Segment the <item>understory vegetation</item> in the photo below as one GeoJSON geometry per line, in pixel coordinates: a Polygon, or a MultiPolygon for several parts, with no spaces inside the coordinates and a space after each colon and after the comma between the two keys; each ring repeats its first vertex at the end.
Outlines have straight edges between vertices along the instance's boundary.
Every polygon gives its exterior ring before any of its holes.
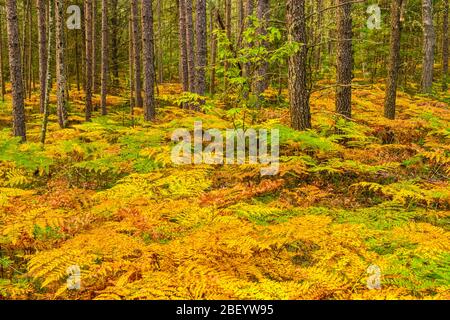
{"type": "MultiPolygon", "coordinates": [[[[338,120],[334,115],[335,90],[323,90],[311,96],[312,130],[302,131],[290,130],[287,92],[269,89],[264,94],[266,106],[261,110],[227,109],[225,101],[208,99],[204,112],[178,108],[184,97],[180,84],[166,84],[158,86],[156,122],[145,122],[140,107],[130,117],[127,97],[108,95],[109,115],[101,116],[96,111],[91,122],[84,122],[84,94],[80,91],[70,91],[70,122],[65,130],[58,127],[55,112],[51,111],[46,146],[39,144],[40,129],[39,98],[35,95],[26,101],[27,123],[27,143],[10,136],[10,95],[0,108],[0,174],[0,297],[12,299],[364,299],[450,299],[450,126],[449,94],[434,98],[398,92],[397,120],[381,118],[384,84],[355,86],[352,93],[354,115],[351,121],[338,120]],[[228,166],[216,165],[175,166],[170,160],[171,134],[177,127],[192,130],[195,120],[202,120],[204,129],[246,127],[280,129],[280,173],[272,177],[261,177],[259,165],[228,166]],[[67,269],[75,264],[81,268],[81,290],[67,290],[67,269]],[[382,271],[381,290],[367,289],[368,268],[376,264],[382,271]]],[[[50,108],[55,108],[56,96],[51,95],[50,108]]],[[[94,105],[99,103],[99,97],[94,95],[94,105]]]]}

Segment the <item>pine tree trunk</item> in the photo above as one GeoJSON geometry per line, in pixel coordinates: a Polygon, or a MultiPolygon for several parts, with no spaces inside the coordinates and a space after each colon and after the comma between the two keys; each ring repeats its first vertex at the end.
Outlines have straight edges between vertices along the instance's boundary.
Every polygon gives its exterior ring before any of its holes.
{"type": "Polygon", "coordinates": [[[443,68],[443,82],[442,87],[443,91],[447,91],[448,89],[448,61],[449,57],[448,52],[449,42],[448,33],[448,22],[449,6],[449,2],[448,0],[444,0],[443,26],[442,39],[443,45],[442,43],[443,49],[442,48],[443,68]]]}
{"type": "Polygon", "coordinates": [[[4,63],[3,50],[4,41],[3,34],[3,8],[0,7],[0,92],[2,101],[4,101],[6,92],[5,87],[4,63]]]}
{"type": "Polygon", "coordinates": [[[141,70],[141,47],[140,42],[141,36],[140,38],[139,21],[139,13],[138,15],[139,9],[138,0],[131,0],[132,30],[133,46],[134,60],[134,64],[135,96],[135,101],[136,107],[143,107],[142,89],[141,70]]]}
{"type": "Polygon", "coordinates": [[[111,70],[113,81],[114,86],[119,86],[119,43],[118,34],[121,28],[120,23],[118,16],[118,0],[111,0],[111,25],[110,40],[111,47],[110,45],[111,53],[111,70]]]}
{"type": "Polygon", "coordinates": [[[179,44],[180,50],[180,76],[183,87],[183,91],[185,92],[189,91],[189,73],[188,69],[187,50],[186,30],[185,1],[187,0],[179,0],[179,38],[180,46],[179,44]]]}
{"type": "Polygon", "coordinates": [[[15,0],[6,0],[7,27],[10,75],[12,90],[13,125],[13,132],[15,136],[22,137],[22,141],[26,141],[25,109],[24,106],[24,90],[22,74],[21,57],[21,53],[19,41],[19,25],[16,2],[15,0]]]}
{"type": "Polygon", "coordinates": [[[164,73],[163,54],[163,25],[162,21],[163,17],[162,15],[163,9],[163,4],[162,0],[158,0],[157,2],[158,22],[158,54],[158,75],[159,83],[163,83],[164,81],[164,73]]]}
{"type": "Polygon", "coordinates": [[[401,29],[401,20],[400,22],[402,4],[403,0],[393,0],[391,7],[391,25],[390,48],[390,54],[388,70],[388,76],[386,86],[386,94],[384,104],[384,114],[387,119],[395,119],[396,105],[396,96],[399,73],[400,61],[400,51],[401,29]]]}
{"type": "Polygon", "coordinates": [[[46,13],[46,0],[37,0],[38,19],[39,41],[39,64],[40,98],[40,112],[44,113],[45,94],[46,90],[45,86],[46,82],[47,70],[46,71],[47,63],[47,46],[46,13]]]}
{"type": "Polygon", "coordinates": [[[101,71],[101,105],[102,115],[107,115],[107,97],[108,81],[109,59],[109,49],[108,38],[109,34],[108,23],[108,0],[102,0],[102,48],[101,71]]]}
{"type": "Polygon", "coordinates": [[[65,128],[67,119],[67,106],[66,91],[67,81],[66,77],[65,56],[65,37],[64,33],[65,27],[65,20],[64,18],[65,14],[64,7],[65,9],[64,0],[56,0],[56,46],[56,70],[57,92],[57,110],[58,122],[61,128],[65,128]]]}
{"type": "Polygon", "coordinates": [[[85,44],[85,81],[86,107],[85,111],[86,121],[91,121],[92,111],[92,84],[93,74],[92,63],[93,65],[92,54],[93,50],[92,48],[93,44],[92,31],[92,2],[96,0],[85,0],[85,44]]]}
{"type": "Polygon", "coordinates": [[[49,106],[52,78],[50,67],[52,62],[52,55],[53,33],[54,29],[53,22],[53,10],[54,6],[53,4],[54,0],[49,0],[48,11],[48,19],[47,42],[46,63],[45,70],[46,68],[45,83],[44,88],[45,86],[46,90],[44,94],[44,108],[42,125],[41,129],[40,142],[45,145],[47,131],[49,112],[49,106]]]}
{"type": "MultiPolygon", "coordinates": [[[[260,103],[263,98],[262,95],[267,88],[268,84],[267,77],[268,65],[267,61],[261,61],[258,65],[256,72],[256,77],[255,88],[254,92],[258,100],[258,104],[260,107],[260,103]]],[[[266,35],[267,31],[267,27],[269,20],[269,0],[258,0],[257,11],[257,17],[260,23],[260,27],[258,30],[258,35],[262,36],[266,35]]],[[[260,41],[259,46],[262,47],[267,47],[266,41],[260,41]]]]}
{"type": "Polygon", "coordinates": [[[423,44],[423,59],[422,82],[422,93],[431,93],[432,88],[433,76],[434,59],[435,39],[435,31],[433,21],[433,5],[432,0],[422,0],[422,8],[423,30],[423,35],[424,39],[423,44]]]}
{"type": "MultiPolygon", "coordinates": [[[[97,70],[97,26],[96,22],[97,12],[97,1],[99,0],[93,0],[92,5],[92,88],[93,86],[92,91],[95,95],[98,91],[97,70]]],[[[98,106],[93,107],[97,110],[98,106]]]]}
{"type": "MultiPolygon", "coordinates": [[[[232,25],[231,20],[232,20],[231,16],[232,12],[232,7],[231,0],[224,0],[225,2],[225,27],[227,39],[231,42],[232,40],[232,25]]],[[[228,75],[229,63],[225,60],[224,67],[224,91],[226,92],[228,89],[228,75]]]]}
{"type": "Polygon", "coordinates": [[[311,128],[311,119],[309,99],[310,94],[307,87],[307,39],[305,13],[305,0],[288,0],[287,5],[287,24],[289,41],[294,41],[302,44],[300,50],[289,58],[289,78],[289,90],[290,102],[291,124],[292,128],[298,130],[305,130],[311,128]]]}
{"type": "Polygon", "coordinates": [[[155,77],[154,62],[154,36],[153,25],[152,0],[142,0],[142,25],[143,35],[142,39],[143,45],[144,79],[144,89],[145,93],[144,106],[144,117],[146,121],[154,120],[156,115],[154,96],[155,77]]]}
{"type": "Polygon", "coordinates": [[[134,70],[133,63],[134,59],[133,38],[133,31],[132,23],[133,25],[131,14],[130,12],[129,25],[129,53],[129,75],[130,97],[130,114],[133,118],[134,114],[134,108],[136,104],[134,92],[135,91],[134,70]]]}
{"type": "Polygon", "coordinates": [[[187,55],[188,67],[189,87],[189,91],[193,93],[197,93],[196,82],[196,78],[197,80],[196,73],[195,52],[194,31],[193,20],[192,13],[193,15],[192,6],[192,1],[186,0],[185,3],[186,28],[187,55]]]}
{"type": "MultiPolygon", "coordinates": [[[[252,21],[248,18],[253,15],[254,11],[254,5],[253,0],[247,0],[245,14],[247,19],[247,23],[246,27],[249,28],[253,27],[252,26],[252,21]]],[[[245,64],[244,69],[243,75],[248,78],[249,82],[251,82],[252,72],[252,64],[249,62],[245,64]]],[[[247,43],[247,47],[250,49],[252,47],[252,43],[247,43]]]]}
{"type": "Polygon", "coordinates": [[[211,57],[210,66],[211,66],[210,71],[210,91],[211,95],[215,95],[216,70],[217,52],[217,41],[215,33],[214,34],[215,26],[214,21],[218,20],[217,19],[217,10],[216,8],[211,6],[210,15],[210,59],[211,57]]]}
{"type": "Polygon", "coordinates": [[[338,0],[337,17],[337,77],[336,100],[336,112],[346,118],[351,118],[351,92],[353,59],[352,54],[352,17],[351,15],[352,3],[347,0],[338,0]]]}
{"type": "Polygon", "coordinates": [[[206,33],[207,27],[206,18],[206,0],[197,0],[196,7],[197,15],[196,24],[197,48],[196,46],[197,54],[197,93],[200,95],[205,95],[206,89],[206,77],[207,55],[207,37],[206,33]]]}

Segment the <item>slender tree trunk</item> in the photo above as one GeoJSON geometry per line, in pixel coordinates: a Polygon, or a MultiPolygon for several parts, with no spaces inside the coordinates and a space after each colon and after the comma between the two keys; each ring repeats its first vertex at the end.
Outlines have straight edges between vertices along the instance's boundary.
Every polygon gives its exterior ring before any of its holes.
{"type": "Polygon", "coordinates": [[[302,44],[300,50],[289,58],[289,88],[290,102],[291,124],[292,128],[299,130],[305,130],[311,128],[311,117],[309,99],[310,94],[307,85],[307,38],[305,14],[305,0],[288,0],[287,5],[287,24],[289,41],[294,41],[302,44]]]}
{"type": "MultiPolygon", "coordinates": [[[[98,92],[97,69],[97,24],[96,20],[97,14],[97,1],[99,0],[93,0],[92,5],[92,86],[92,90],[93,94],[99,93],[98,92]]],[[[93,107],[97,110],[98,106],[93,107]]]]}
{"type": "Polygon", "coordinates": [[[134,70],[135,76],[134,74],[135,86],[135,101],[136,107],[143,107],[142,89],[141,70],[141,53],[140,55],[141,49],[140,41],[139,18],[138,9],[139,7],[138,0],[131,0],[132,20],[133,47],[134,59],[134,70]]]}
{"type": "MultiPolygon", "coordinates": [[[[253,15],[254,13],[254,5],[253,0],[247,0],[246,5],[246,15],[245,13],[247,20],[247,28],[251,28],[252,26],[252,22],[249,17],[253,15]]],[[[252,71],[252,64],[249,62],[245,64],[244,69],[243,75],[248,78],[251,83],[252,71]]],[[[250,49],[252,47],[252,43],[247,43],[247,47],[250,49]]],[[[251,86],[250,84],[250,88],[251,90],[251,86]]]]}
{"type": "Polygon", "coordinates": [[[163,7],[163,1],[161,0],[157,0],[158,23],[158,48],[157,52],[158,56],[158,75],[159,83],[163,83],[164,81],[164,73],[163,54],[163,20],[162,22],[163,16],[162,17],[163,7]]]}
{"type": "Polygon", "coordinates": [[[447,91],[448,89],[448,62],[449,56],[448,52],[449,48],[448,25],[449,6],[449,2],[448,0],[444,0],[443,26],[442,38],[443,36],[442,42],[443,50],[442,48],[443,68],[443,82],[442,87],[443,91],[447,91]]]}
{"type": "Polygon", "coordinates": [[[423,33],[424,40],[423,43],[423,58],[422,81],[422,93],[431,93],[432,88],[433,76],[434,59],[435,37],[435,31],[433,21],[433,5],[432,0],[422,0],[422,5],[423,33]]]}
{"type": "MultiPolygon", "coordinates": [[[[267,88],[268,84],[267,77],[268,65],[267,61],[261,61],[258,65],[256,73],[255,94],[258,99],[258,103],[259,107],[262,99],[262,95],[267,88]]],[[[258,0],[257,11],[257,17],[260,23],[260,27],[258,30],[258,35],[262,36],[266,35],[269,18],[269,0],[258,0]]],[[[267,47],[267,41],[260,41],[259,46],[262,47],[267,47]]]]}
{"type": "Polygon", "coordinates": [[[47,69],[46,71],[47,63],[47,47],[46,13],[46,0],[37,0],[38,19],[39,39],[39,64],[40,98],[40,112],[44,114],[44,108],[46,88],[45,86],[47,78],[47,69]]]}
{"type": "MultiPolygon", "coordinates": [[[[231,42],[232,40],[232,16],[231,18],[232,12],[232,5],[231,0],[225,0],[225,27],[227,39],[231,42]]],[[[224,75],[225,73],[224,80],[224,87],[225,93],[228,89],[228,75],[229,63],[225,60],[224,67],[224,75]]]]}
{"type": "Polygon", "coordinates": [[[197,78],[196,74],[197,68],[196,70],[195,55],[195,45],[193,20],[192,13],[193,15],[192,6],[192,1],[186,0],[185,3],[186,28],[187,54],[188,67],[189,87],[189,91],[195,93],[197,92],[196,83],[197,78]]]}
{"type": "Polygon", "coordinates": [[[390,54],[388,70],[388,76],[386,86],[386,93],[384,105],[384,114],[387,119],[395,119],[396,105],[396,96],[399,73],[400,61],[400,51],[401,29],[401,9],[403,0],[393,0],[391,7],[391,25],[390,48],[390,54]]]}
{"type": "Polygon", "coordinates": [[[217,19],[217,10],[215,7],[211,7],[210,16],[210,55],[211,60],[210,65],[211,65],[210,78],[210,91],[211,95],[215,95],[216,70],[216,66],[217,48],[217,41],[215,33],[214,34],[215,26],[214,21],[218,20],[217,19]]]}
{"type": "Polygon", "coordinates": [[[80,80],[80,66],[79,47],[79,43],[78,45],[79,37],[78,30],[75,30],[75,63],[76,73],[77,89],[78,93],[81,89],[80,80]]]}
{"type": "Polygon", "coordinates": [[[93,31],[92,22],[92,2],[96,0],[85,0],[85,34],[86,32],[85,41],[86,42],[85,49],[85,84],[86,104],[85,111],[86,121],[91,121],[92,111],[92,90],[93,68],[92,66],[93,62],[92,58],[93,46],[93,41],[92,29],[93,31]]]}
{"type": "Polygon", "coordinates": [[[28,85],[28,99],[31,99],[32,93],[32,85],[33,69],[32,40],[33,42],[32,35],[33,22],[32,15],[32,7],[31,0],[30,1],[30,2],[27,9],[27,20],[28,34],[27,39],[28,37],[27,56],[27,65],[26,69],[28,82],[27,87],[28,85]]]}
{"type": "Polygon", "coordinates": [[[180,59],[180,76],[183,87],[183,91],[185,92],[189,91],[189,73],[188,69],[187,50],[186,27],[185,4],[185,0],[179,0],[179,25],[180,59]]]}
{"type": "Polygon", "coordinates": [[[22,141],[26,141],[25,109],[24,106],[24,92],[21,61],[21,53],[19,41],[19,28],[16,1],[14,0],[6,0],[7,27],[10,75],[12,88],[13,127],[13,135],[22,137],[22,141]]]}
{"type": "Polygon", "coordinates": [[[197,0],[196,7],[197,14],[196,25],[197,47],[196,46],[197,56],[197,94],[204,95],[206,91],[206,77],[207,53],[207,37],[206,32],[207,28],[206,17],[207,19],[206,8],[206,0],[197,0]]]}
{"type": "Polygon", "coordinates": [[[120,31],[120,22],[118,16],[118,0],[111,0],[111,31],[110,36],[111,44],[110,49],[111,47],[111,70],[113,81],[114,86],[119,86],[119,39],[118,34],[120,31]]]}
{"type": "Polygon", "coordinates": [[[46,72],[45,86],[46,90],[44,94],[44,108],[42,125],[41,130],[40,142],[45,145],[47,131],[49,112],[49,106],[52,78],[50,67],[52,62],[52,55],[53,33],[54,29],[53,22],[53,10],[54,6],[53,4],[54,0],[49,0],[48,11],[48,22],[47,39],[46,68],[45,66],[46,72]]]}
{"type": "Polygon", "coordinates": [[[134,70],[133,63],[134,59],[133,38],[133,29],[132,24],[133,24],[131,15],[130,13],[129,24],[129,75],[130,97],[130,114],[133,118],[134,114],[134,108],[136,104],[134,92],[135,91],[134,70]]]}
{"type": "Polygon", "coordinates": [[[101,105],[102,115],[107,115],[107,97],[108,81],[109,59],[109,52],[108,35],[109,31],[108,26],[108,0],[102,0],[102,48],[101,71],[101,105]]]}
{"type": "Polygon", "coordinates": [[[351,92],[353,59],[352,56],[352,18],[351,13],[352,7],[352,3],[347,0],[338,0],[337,17],[337,77],[336,100],[336,112],[341,115],[347,118],[351,118],[351,92]]]}
{"type": "Polygon", "coordinates": [[[64,33],[65,27],[65,21],[64,17],[65,13],[64,8],[64,0],[56,0],[56,45],[56,69],[57,91],[57,110],[58,122],[61,128],[65,128],[67,119],[67,102],[66,91],[67,81],[66,77],[65,56],[65,37],[64,33]]]}
{"type": "Polygon", "coordinates": [[[142,0],[142,25],[143,35],[142,40],[143,44],[144,70],[144,89],[145,93],[144,106],[144,117],[146,121],[154,120],[156,115],[154,96],[155,77],[154,62],[154,38],[153,25],[152,0],[142,0]]]}
{"type": "Polygon", "coordinates": [[[4,70],[3,45],[4,41],[3,34],[3,8],[0,7],[0,92],[2,101],[4,101],[6,92],[5,88],[5,84],[4,77],[5,79],[4,70]]]}

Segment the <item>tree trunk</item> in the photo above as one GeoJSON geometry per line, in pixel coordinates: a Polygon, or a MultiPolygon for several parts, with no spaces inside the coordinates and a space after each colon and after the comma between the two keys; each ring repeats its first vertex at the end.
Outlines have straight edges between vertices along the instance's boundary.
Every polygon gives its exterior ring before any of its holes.
{"type": "Polygon", "coordinates": [[[53,22],[53,0],[49,0],[48,13],[48,33],[47,40],[46,65],[45,86],[46,90],[44,94],[44,108],[42,125],[41,130],[40,142],[45,145],[47,131],[49,112],[49,104],[51,88],[52,78],[51,70],[50,69],[52,57],[51,51],[53,42],[53,29],[54,31],[53,22]]]}
{"type": "Polygon", "coordinates": [[[108,81],[109,59],[109,54],[108,35],[109,31],[108,26],[108,0],[102,0],[102,48],[101,71],[101,105],[102,115],[107,115],[107,97],[108,81]]]}
{"type": "Polygon", "coordinates": [[[449,44],[448,31],[448,21],[449,5],[449,1],[447,0],[443,0],[445,1],[444,6],[443,26],[443,30],[442,34],[443,38],[442,40],[443,42],[442,46],[443,46],[442,52],[443,52],[442,56],[443,60],[443,82],[442,87],[443,91],[447,91],[448,89],[448,58],[449,60],[448,51],[449,44]]]}
{"type": "Polygon", "coordinates": [[[423,30],[423,53],[422,86],[422,93],[431,93],[432,88],[433,76],[434,59],[435,37],[435,33],[433,21],[433,5],[432,0],[422,0],[422,8],[423,30]]]}
{"type": "MultiPolygon", "coordinates": [[[[96,94],[98,91],[97,70],[97,26],[96,22],[97,12],[97,1],[99,0],[94,0],[92,3],[92,86],[93,94],[96,94]]],[[[97,110],[98,106],[93,107],[97,110]]]]}
{"type": "Polygon", "coordinates": [[[196,7],[197,5],[196,25],[197,47],[196,46],[197,54],[197,93],[200,95],[204,95],[206,91],[206,78],[207,52],[207,37],[206,32],[207,28],[206,17],[206,0],[197,0],[196,7]]]}
{"type": "Polygon", "coordinates": [[[143,44],[144,78],[144,89],[145,93],[144,106],[144,117],[146,121],[151,121],[155,119],[156,114],[154,96],[155,75],[154,64],[154,38],[153,25],[152,0],[142,0],[142,27],[143,33],[142,40],[143,44]]]}
{"type": "Polygon", "coordinates": [[[185,3],[186,28],[187,55],[188,67],[189,87],[189,91],[195,93],[197,92],[196,87],[196,74],[195,53],[194,30],[192,12],[192,1],[186,0],[185,3]]]}
{"type": "Polygon", "coordinates": [[[3,45],[4,41],[3,34],[3,8],[0,8],[0,92],[2,101],[4,101],[6,92],[5,87],[5,82],[4,78],[5,78],[4,72],[4,68],[3,45]]]}
{"type": "Polygon", "coordinates": [[[338,0],[337,17],[337,77],[336,100],[336,112],[346,118],[351,118],[351,95],[352,91],[351,87],[352,79],[352,68],[353,64],[352,51],[352,17],[351,15],[352,3],[347,0],[338,0]]]}
{"type": "Polygon", "coordinates": [[[85,81],[86,107],[85,111],[86,121],[91,121],[92,109],[92,81],[93,77],[92,62],[93,64],[92,56],[93,48],[92,21],[92,1],[96,0],[85,0],[85,34],[86,32],[85,41],[86,42],[85,49],[85,81]]]}
{"type": "MultiPolygon", "coordinates": [[[[261,61],[258,65],[256,72],[256,76],[255,89],[254,93],[258,99],[258,104],[259,106],[262,99],[262,95],[267,88],[268,84],[267,77],[268,65],[267,61],[261,61]]],[[[269,20],[269,0],[258,0],[257,11],[257,17],[260,23],[260,28],[258,28],[258,36],[264,36],[267,32],[267,28],[269,20]]],[[[260,41],[259,46],[262,47],[267,47],[267,41],[260,41]]]]}
{"type": "Polygon", "coordinates": [[[119,29],[121,28],[119,19],[118,14],[118,0],[111,0],[111,28],[110,39],[111,47],[110,45],[111,51],[111,71],[113,80],[112,81],[114,86],[119,86],[119,41],[118,34],[121,30],[119,29]]]}
{"type": "Polygon", "coordinates": [[[388,70],[388,76],[386,86],[386,93],[384,105],[384,114],[387,119],[395,119],[396,103],[396,96],[400,62],[400,51],[401,29],[401,9],[403,0],[393,0],[391,7],[391,25],[390,48],[390,54],[388,70]]]}
{"type": "Polygon", "coordinates": [[[305,13],[305,0],[288,0],[287,5],[287,24],[289,41],[297,42],[301,44],[300,50],[289,58],[289,83],[290,108],[291,118],[291,125],[293,129],[300,130],[305,130],[311,128],[311,119],[309,99],[310,94],[307,85],[307,39],[305,13]]]}
{"type": "Polygon", "coordinates": [[[133,118],[134,114],[134,108],[136,104],[134,92],[135,90],[134,72],[133,63],[134,58],[133,39],[133,30],[132,23],[133,25],[131,14],[130,12],[129,23],[129,75],[130,97],[130,114],[133,118]]]}
{"type": "Polygon", "coordinates": [[[164,81],[164,75],[163,54],[163,23],[162,19],[163,5],[162,0],[158,0],[157,2],[158,22],[158,54],[158,75],[159,83],[163,83],[164,81]]]}
{"type": "MultiPolygon", "coordinates": [[[[231,0],[225,0],[225,26],[226,34],[228,41],[232,42],[232,16],[231,18],[232,11],[232,7],[231,0]]],[[[227,61],[225,61],[224,66],[224,90],[227,91],[228,89],[228,74],[229,65],[227,61]]]]}
{"type": "Polygon", "coordinates": [[[14,0],[6,0],[7,27],[8,39],[9,62],[12,91],[13,124],[13,132],[15,136],[22,137],[22,141],[26,141],[25,109],[24,106],[24,92],[21,62],[21,53],[19,41],[19,31],[16,1],[14,0]]]}
{"type": "Polygon", "coordinates": [[[217,52],[217,41],[215,33],[214,34],[215,26],[214,21],[218,20],[217,19],[217,10],[216,8],[211,6],[210,15],[210,55],[211,61],[210,63],[211,67],[210,72],[210,91],[211,95],[215,95],[216,70],[217,52]]]}
{"type": "Polygon", "coordinates": [[[140,51],[141,53],[140,38],[139,21],[138,6],[139,8],[138,0],[131,0],[132,30],[133,46],[134,60],[134,64],[135,96],[135,107],[143,107],[142,89],[141,70],[141,56],[140,51]]]}
{"type": "Polygon", "coordinates": [[[65,56],[65,37],[64,33],[65,27],[65,21],[64,0],[56,0],[56,46],[56,70],[57,92],[57,110],[58,122],[61,128],[65,128],[67,119],[67,106],[66,91],[67,81],[66,77],[65,56]]]}
{"type": "Polygon", "coordinates": [[[179,0],[179,38],[180,46],[179,44],[180,50],[180,76],[183,87],[183,91],[185,92],[189,91],[189,73],[188,69],[187,50],[186,27],[185,4],[185,0],[179,0]]]}
{"type": "MultiPolygon", "coordinates": [[[[254,11],[254,5],[253,0],[247,0],[245,13],[247,20],[246,26],[247,28],[251,28],[252,27],[252,23],[249,17],[253,15],[254,11]]],[[[249,62],[245,64],[243,73],[244,77],[247,77],[250,82],[252,75],[252,64],[249,62]]],[[[252,48],[252,43],[247,43],[248,48],[252,48]]]]}

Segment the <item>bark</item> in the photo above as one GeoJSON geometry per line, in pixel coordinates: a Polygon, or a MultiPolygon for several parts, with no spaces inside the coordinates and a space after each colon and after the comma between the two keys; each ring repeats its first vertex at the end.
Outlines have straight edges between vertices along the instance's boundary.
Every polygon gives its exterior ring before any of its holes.
{"type": "Polygon", "coordinates": [[[287,24],[289,41],[297,42],[301,45],[300,50],[289,58],[288,65],[288,69],[289,76],[288,78],[290,101],[291,125],[293,129],[299,130],[303,130],[311,128],[311,119],[309,99],[310,93],[307,86],[307,39],[305,15],[305,0],[288,0],[287,5],[287,24]]]}
{"type": "Polygon", "coordinates": [[[186,28],[185,33],[186,31],[187,53],[188,69],[189,87],[189,91],[195,93],[197,92],[196,87],[196,72],[195,53],[194,30],[192,12],[192,1],[188,0],[185,3],[186,28]]]}
{"type": "Polygon", "coordinates": [[[111,70],[113,81],[113,86],[118,86],[119,82],[119,33],[121,28],[119,19],[118,14],[118,0],[111,0],[111,31],[110,35],[111,63],[111,70]]]}
{"type": "Polygon", "coordinates": [[[135,101],[135,97],[134,93],[135,89],[134,72],[133,64],[134,56],[133,42],[132,29],[133,31],[132,22],[132,18],[130,13],[129,24],[129,75],[130,97],[130,114],[133,118],[134,113],[135,101]]]}
{"type": "Polygon", "coordinates": [[[22,137],[22,141],[26,141],[25,109],[24,106],[24,90],[22,74],[21,57],[21,53],[19,41],[19,30],[16,0],[6,0],[7,27],[9,59],[10,75],[12,90],[13,125],[13,134],[16,136],[22,137]]]}
{"type": "Polygon", "coordinates": [[[144,117],[146,121],[154,120],[156,115],[154,96],[155,77],[154,62],[154,38],[153,25],[152,0],[142,0],[142,25],[143,35],[142,40],[143,44],[144,78],[144,89],[145,93],[144,106],[144,117]]]}
{"type": "Polygon", "coordinates": [[[162,15],[163,9],[163,5],[162,0],[157,0],[158,23],[158,75],[159,83],[163,83],[164,81],[164,77],[163,52],[163,25],[162,21],[163,17],[162,15]]]}
{"type": "MultiPolygon", "coordinates": [[[[247,29],[252,27],[252,22],[249,17],[253,15],[254,11],[254,5],[253,0],[247,0],[245,13],[247,20],[246,25],[247,29]]],[[[249,62],[245,64],[243,72],[244,77],[250,78],[252,75],[252,64],[249,62]]],[[[250,48],[252,47],[252,43],[247,43],[247,47],[250,48]]]]}
{"type": "Polygon", "coordinates": [[[353,64],[352,53],[352,17],[351,15],[352,3],[347,0],[338,0],[337,17],[337,78],[336,101],[336,112],[346,118],[351,118],[351,98],[352,68],[353,64]]]}
{"type": "Polygon", "coordinates": [[[197,54],[197,93],[200,95],[204,95],[206,91],[206,74],[205,76],[207,61],[207,37],[206,32],[207,28],[206,21],[206,0],[197,0],[197,14],[196,25],[197,47],[196,46],[197,54]]]}
{"type": "Polygon", "coordinates": [[[433,74],[434,60],[435,38],[435,31],[433,21],[433,5],[432,0],[422,0],[422,8],[423,30],[423,53],[422,86],[422,93],[431,93],[432,88],[433,74]]]}
{"type": "Polygon", "coordinates": [[[211,6],[210,17],[210,56],[211,60],[210,65],[211,65],[210,78],[210,92],[213,96],[215,93],[216,71],[215,64],[216,66],[217,54],[217,41],[215,33],[214,34],[215,26],[214,21],[218,20],[217,19],[217,9],[211,6]]]}
{"type": "Polygon", "coordinates": [[[85,111],[86,121],[91,121],[92,111],[92,87],[93,71],[92,66],[93,62],[92,58],[93,46],[92,38],[93,40],[92,29],[92,2],[96,0],[85,0],[85,43],[85,81],[86,104],[85,111]]]}
{"type": "Polygon", "coordinates": [[[395,119],[396,105],[396,96],[399,73],[400,61],[400,51],[401,29],[401,9],[403,0],[393,0],[391,7],[391,24],[390,47],[390,53],[388,71],[388,76],[386,86],[386,94],[384,104],[384,116],[390,119],[395,119]]]}
{"type": "Polygon", "coordinates": [[[5,88],[5,84],[4,77],[5,79],[4,70],[4,62],[3,45],[4,41],[3,34],[3,8],[0,8],[0,92],[2,101],[4,101],[5,96],[6,92],[5,88]]]}
{"type": "Polygon", "coordinates": [[[186,27],[185,4],[185,0],[179,0],[179,38],[180,46],[179,44],[180,50],[180,76],[183,87],[183,91],[186,92],[189,90],[189,74],[188,69],[187,52],[186,27]]]}
{"type": "Polygon", "coordinates": [[[64,0],[56,0],[56,20],[56,69],[57,91],[57,110],[58,122],[61,128],[65,128],[67,119],[67,104],[66,93],[67,81],[66,77],[65,56],[65,37],[64,33],[65,27],[65,21],[64,0]]]}
{"type": "MultiPolygon", "coordinates": [[[[256,72],[255,93],[259,100],[263,99],[262,98],[262,93],[267,89],[268,85],[267,77],[268,65],[267,61],[263,61],[258,64],[256,72]]],[[[261,26],[258,31],[258,36],[264,36],[267,32],[267,28],[269,20],[269,0],[258,0],[257,11],[257,17],[260,22],[261,26]]],[[[262,47],[267,47],[267,41],[260,41],[259,46],[262,47]]]]}
{"type": "Polygon", "coordinates": [[[42,125],[41,130],[40,142],[45,145],[47,131],[49,112],[49,105],[52,77],[50,68],[52,61],[52,56],[51,51],[53,39],[53,33],[54,29],[53,24],[53,0],[48,1],[49,4],[48,9],[49,7],[48,18],[48,28],[47,45],[47,49],[46,56],[47,57],[46,64],[46,73],[45,86],[46,90],[44,94],[44,108],[42,125]]]}
{"type": "Polygon", "coordinates": [[[102,48],[101,71],[101,105],[102,115],[107,115],[107,100],[108,82],[109,60],[109,46],[108,39],[109,35],[108,20],[108,0],[102,0],[102,48]]]}
{"type": "Polygon", "coordinates": [[[443,82],[442,87],[444,91],[448,91],[448,61],[449,57],[448,52],[449,43],[448,32],[448,21],[449,5],[449,1],[447,0],[443,0],[445,1],[444,6],[443,27],[442,35],[443,35],[442,43],[443,49],[442,48],[443,55],[442,53],[443,63],[443,82]]]}
{"type": "MultiPolygon", "coordinates": [[[[94,94],[98,92],[97,70],[97,30],[96,26],[97,8],[97,1],[99,0],[93,0],[92,3],[92,84],[93,88],[92,89],[94,94]]],[[[97,106],[95,106],[95,110],[97,110],[97,106]]]]}
{"type": "MultiPolygon", "coordinates": [[[[231,19],[232,21],[231,13],[232,9],[231,0],[225,0],[225,25],[226,35],[229,41],[232,42],[232,28],[231,19]]],[[[224,67],[224,88],[226,92],[228,88],[228,75],[229,63],[225,60],[224,67]]]]}
{"type": "Polygon", "coordinates": [[[134,59],[134,66],[135,94],[135,107],[143,107],[142,89],[141,70],[141,49],[139,23],[139,16],[138,11],[139,13],[138,6],[139,8],[138,0],[132,0],[131,3],[132,28],[133,49],[134,59]]]}

